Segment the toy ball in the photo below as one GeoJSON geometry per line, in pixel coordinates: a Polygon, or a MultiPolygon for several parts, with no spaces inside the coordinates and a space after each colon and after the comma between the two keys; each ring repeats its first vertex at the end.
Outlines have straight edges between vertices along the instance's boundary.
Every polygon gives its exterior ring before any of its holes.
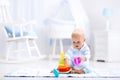
{"type": "Polygon", "coordinates": [[[76,66],[80,65],[81,61],[81,58],[79,57],[74,57],[74,63],[76,66]]]}

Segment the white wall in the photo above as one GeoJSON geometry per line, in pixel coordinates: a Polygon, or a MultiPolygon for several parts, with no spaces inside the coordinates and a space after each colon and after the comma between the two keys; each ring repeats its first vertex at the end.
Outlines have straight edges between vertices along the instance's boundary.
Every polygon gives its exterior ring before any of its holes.
{"type": "MultiPolygon", "coordinates": [[[[44,25],[44,20],[48,17],[53,13],[54,9],[56,10],[58,5],[60,4],[58,3],[62,1],[60,0],[9,0],[11,5],[11,9],[10,9],[12,14],[11,14],[13,19],[15,20],[17,19],[21,19],[19,18],[23,17],[27,20],[36,19],[38,21],[38,25],[35,26],[35,30],[38,36],[39,37],[37,41],[39,48],[40,49],[42,53],[46,54],[47,52],[47,54],[51,53],[50,49],[47,49],[50,47],[48,38],[49,30],[47,30],[47,26],[44,25]]],[[[120,30],[120,21],[119,23],[120,19],[120,9],[119,11],[120,4],[119,6],[120,0],[81,0],[82,4],[83,4],[83,8],[86,10],[88,17],[90,21],[91,31],[98,30],[102,30],[104,29],[106,25],[105,22],[105,18],[102,14],[102,10],[107,7],[109,7],[113,9],[113,16],[111,18],[111,28],[115,30],[120,30]]]]}
{"type": "MultiPolygon", "coordinates": [[[[120,0],[81,0],[83,4],[83,6],[86,11],[90,21],[91,31],[94,32],[98,31],[96,30],[100,31],[98,30],[104,31],[106,26],[106,19],[103,15],[103,9],[105,8],[109,8],[113,10],[113,15],[111,16],[110,23],[111,21],[110,26],[112,30],[115,30],[120,31],[120,9],[119,11],[120,4],[119,6],[120,0]]],[[[94,40],[93,36],[94,38],[94,33],[93,33],[91,37],[92,37],[93,41],[92,39],[92,44],[95,45],[94,40]]],[[[97,53],[93,52],[93,57],[96,57],[94,56],[100,53],[97,53]]],[[[103,46],[106,44],[102,44],[103,46]]],[[[93,47],[93,51],[95,51],[94,49],[93,47]]],[[[104,52],[103,54],[105,54],[104,52]]]]}
{"type": "Polygon", "coordinates": [[[111,28],[115,30],[120,30],[120,9],[119,11],[120,4],[119,6],[120,1],[118,0],[81,0],[83,4],[84,8],[86,11],[90,20],[92,29],[95,30],[97,29],[98,31],[99,29],[102,30],[104,29],[106,24],[105,23],[105,18],[102,13],[103,9],[106,8],[111,8],[113,11],[113,15],[111,17],[111,28]]]}

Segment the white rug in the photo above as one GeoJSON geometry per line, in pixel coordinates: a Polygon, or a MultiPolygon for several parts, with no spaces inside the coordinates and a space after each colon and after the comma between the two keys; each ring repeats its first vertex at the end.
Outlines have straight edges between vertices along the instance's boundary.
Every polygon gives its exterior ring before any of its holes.
{"type": "MultiPolygon", "coordinates": [[[[56,76],[52,73],[50,73],[50,71],[45,70],[33,69],[29,69],[23,68],[25,69],[19,69],[6,73],[5,73],[4,77],[32,77],[30,78],[39,77],[46,77],[50,78],[51,77],[52,78],[56,76]]],[[[99,70],[96,69],[92,70],[92,72],[87,74],[59,74],[59,77],[63,78],[67,77],[76,78],[120,78],[120,72],[116,71],[118,70],[114,71],[110,70],[111,71],[103,70],[99,70]]]]}

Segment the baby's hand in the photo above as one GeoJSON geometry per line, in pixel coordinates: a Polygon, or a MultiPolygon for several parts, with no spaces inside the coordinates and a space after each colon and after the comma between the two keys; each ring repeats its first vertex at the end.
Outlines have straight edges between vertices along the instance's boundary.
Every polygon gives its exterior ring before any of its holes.
{"type": "Polygon", "coordinates": [[[68,57],[67,59],[66,57],[65,60],[64,65],[66,66],[70,66],[69,61],[68,57]]]}
{"type": "Polygon", "coordinates": [[[81,60],[85,61],[86,59],[86,57],[82,56],[80,56],[81,60]]]}

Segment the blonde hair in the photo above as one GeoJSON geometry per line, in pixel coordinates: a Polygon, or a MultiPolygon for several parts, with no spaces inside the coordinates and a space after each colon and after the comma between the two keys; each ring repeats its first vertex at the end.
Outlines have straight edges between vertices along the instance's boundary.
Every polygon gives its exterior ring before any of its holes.
{"type": "Polygon", "coordinates": [[[74,29],[74,30],[71,35],[71,38],[82,37],[84,39],[85,39],[85,35],[83,30],[79,28],[78,28],[74,29]]]}

